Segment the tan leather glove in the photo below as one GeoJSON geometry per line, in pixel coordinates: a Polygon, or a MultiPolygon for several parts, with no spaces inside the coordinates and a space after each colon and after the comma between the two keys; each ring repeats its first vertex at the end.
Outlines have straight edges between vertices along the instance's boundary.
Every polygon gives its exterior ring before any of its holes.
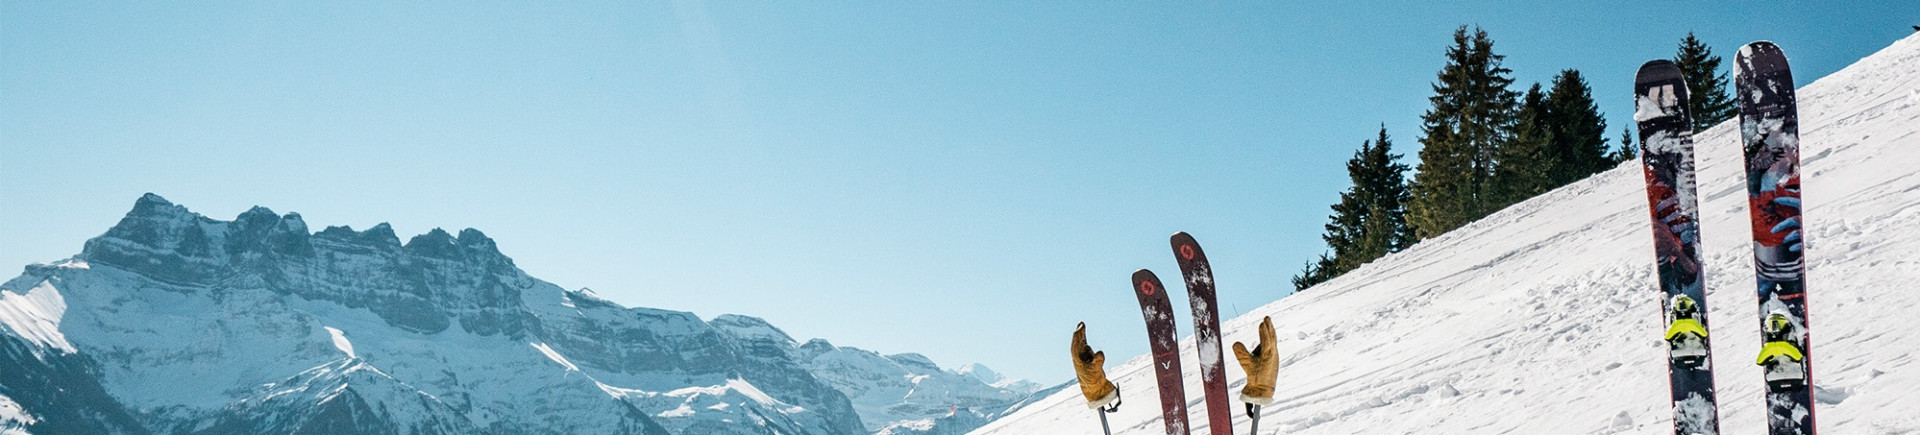
{"type": "Polygon", "coordinates": [[[1235,355],[1246,374],[1247,381],[1241,392],[1241,400],[1250,404],[1267,405],[1273,402],[1274,387],[1277,376],[1277,361],[1276,336],[1270,317],[1265,317],[1259,327],[1259,343],[1250,353],[1244,344],[1239,342],[1234,343],[1233,348],[1235,355]]]}
{"type": "Polygon", "coordinates": [[[1118,400],[1118,391],[1114,384],[1107,378],[1104,369],[1104,352],[1093,351],[1087,343],[1085,336],[1086,325],[1082,322],[1078,324],[1073,334],[1071,348],[1077,379],[1090,408],[1100,408],[1118,400]]]}

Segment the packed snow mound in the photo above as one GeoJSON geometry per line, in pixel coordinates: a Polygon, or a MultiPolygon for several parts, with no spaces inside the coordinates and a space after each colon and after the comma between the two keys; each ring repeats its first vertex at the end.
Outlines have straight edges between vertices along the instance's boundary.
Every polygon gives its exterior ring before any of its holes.
{"type": "MultiPolygon", "coordinates": [[[[1672,433],[1659,301],[1642,169],[1631,163],[1530,200],[1222,324],[1226,342],[1252,342],[1261,317],[1274,317],[1282,359],[1275,403],[1263,409],[1262,430],[1293,434],[1416,433],[1459,434],[1672,433]]],[[[1915,35],[1803,88],[1799,92],[1809,298],[1817,425],[1828,433],[1920,433],[1920,364],[1914,363],[1920,346],[1919,294],[1910,290],[1920,275],[1920,176],[1920,37],[1915,35]]],[[[1761,347],[1738,122],[1729,121],[1696,135],[1705,259],[1722,433],[1765,432],[1762,373],[1751,362],[1761,347]]],[[[978,434],[1098,434],[1101,425],[1074,389],[1066,389],[971,433],[978,434]]],[[[1144,354],[1109,368],[1128,405],[1110,417],[1115,434],[1161,433],[1152,368],[1144,354]]],[[[1198,376],[1188,373],[1186,386],[1193,425],[1206,426],[1198,376]]],[[[1191,337],[1182,341],[1183,367],[1197,367],[1191,337]]],[[[1235,392],[1244,382],[1244,372],[1228,369],[1235,392]]],[[[1235,413],[1236,432],[1246,433],[1248,418],[1235,413]]]]}

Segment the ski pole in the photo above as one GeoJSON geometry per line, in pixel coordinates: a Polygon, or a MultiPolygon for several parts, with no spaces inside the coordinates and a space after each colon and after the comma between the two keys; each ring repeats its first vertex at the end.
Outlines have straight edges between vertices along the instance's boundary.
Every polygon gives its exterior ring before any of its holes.
{"type": "Polygon", "coordinates": [[[1096,409],[1102,424],[1103,433],[1107,435],[1111,434],[1106,414],[1116,412],[1122,401],[1119,391],[1116,387],[1115,392],[1115,402],[1108,406],[1103,406],[1096,409]]]}
{"type": "Polygon", "coordinates": [[[1258,435],[1258,426],[1260,418],[1260,413],[1261,406],[1251,403],[1245,403],[1246,407],[1247,413],[1251,421],[1251,426],[1249,432],[1250,435],[1258,435]]]}

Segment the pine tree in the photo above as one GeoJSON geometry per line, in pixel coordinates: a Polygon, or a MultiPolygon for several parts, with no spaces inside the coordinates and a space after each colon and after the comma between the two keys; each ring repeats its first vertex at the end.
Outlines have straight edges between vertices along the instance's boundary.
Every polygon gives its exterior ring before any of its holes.
{"type": "Polygon", "coordinates": [[[1622,126],[1622,132],[1619,141],[1620,145],[1609,156],[1616,166],[1621,163],[1637,159],[1638,155],[1638,150],[1633,145],[1633,138],[1630,130],[1627,126],[1622,126]]]}
{"type": "Polygon", "coordinates": [[[1411,198],[1406,174],[1412,168],[1399,161],[1404,155],[1393,152],[1391,139],[1383,123],[1371,147],[1365,156],[1367,196],[1370,209],[1365,234],[1366,245],[1373,247],[1364,252],[1375,253],[1367,261],[1410,247],[1418,240],[1407,220],[1407,205],[1411,198]]]}
{"type": "Polygon", "coordinates": [[[1376,139],[1363,142],[1362,146],[1346,164],[1352,186],[1340,195],[1340,201],[1334,204],[1322,237],[1333,255],[1323,254],[1318,262],[1308,264],[1294,280],[1298,290],[1338,276],[1385,255],[1405,248],[1413,243],[1412,234],[1406,223],[1405,204],[1409,197],[1405,176],[1408,166],[1397,161],[1403,156],[1392,152],[1392,142],[1383,124],[1376,139]]]}
{"type": "Polygon", "coordinates": [[[1307,263],[1299,275],[1294,276],[1291,280],[1296,292],[1309,288],[1332,278],[1327,272],[1333,267],[1333,260],[1324,253],[1315,261],[1307,263]]]}
{"type": "Polygon", "coordinates": [[[1545,123],[1551,132],[1549,149],[1554,156],[1554,166],[1549,170],[1550,188],[1566,185],[1612,167],[1607,157],[1608,149],[1605,138],[1606,122],[1591,95],[1591,89],[1576,69],[1566,69],[1556,76],[1546,97],[1545,123]]]}
{"type": "Polygon", "coordinates": [[[1421,116],[1423,121],[1419,169],[1411,188],[1412,198],[1409,204],[1409,221],[1419,238],[1435,237],[1486,215],[1491,211],[1488,190],[1492,177],[1496,144],[1501,143],[1510,129],[1515,109],[1515,92],[1508,89],[1511,71],[1501,66],[1504,56],[1493,54],[1492,41],[1484,30],[1476,28],[1470,34],[1463,25],[1453,34],[1454,44],[1446,51],[1447,63],[1437,75],[1437,82],[1432,85],[1435,95],[1430,98],[1431,108],[1421,116]]]}
{"type": "Polygon", "coordinates": [[[1554,137],[1549,125],[1544,123],[1549,107],[1539,84],[1534,84],[1527,92],[1520,105],[1516,122],[1509,138],[1499,146],[1493,180],[1493,197],[1496,210],[1532,197],[1555,187],[1549,177],[1549,172],[1557,165],[1558,157],[1549,150],[1554,137]]]}
{"type": "Polygon", "coordinates": [[[1689,32],[1679,45],[1674,61],[1681,70],[1689,92],[1688,110],[1692,116],[1694,133],[1704,130],[1734,117],[1737,113],[1735,103],[1726,91],[1728,81],[1725,73],[1718,70],[1722,58],[1712,54],[1711,49],[1696,39],[1693,33],[1689,32]]]}

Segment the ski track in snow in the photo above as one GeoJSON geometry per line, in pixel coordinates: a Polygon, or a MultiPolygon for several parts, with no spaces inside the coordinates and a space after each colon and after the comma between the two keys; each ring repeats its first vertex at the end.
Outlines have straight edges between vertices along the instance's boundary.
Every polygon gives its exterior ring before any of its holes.
{"type": "MultiPolygon", "coordinates": [[[[1658,291],[1642,174],[1636,161],[1543,195],[1221,324],[1225,340],[1253,343],[1260,317],[1274,316],[1281,358],[1275,404],[1263,408],[1262,431],[1292,434],[1664,434],[1672,431],[1658,291]]],[[[1920,365],[1913,364],[1920,342],[1919,294],[1910,291],[1920,275],[1920,138],[1920,36],[1912,36],[1800,90],[1809,303],[1818,428],[1830,434],[1920,434],[1920,365]]],[[[1762,371],[1751,362],[1760,345],[1753,264],[1737,118],[1696,135],[1703,260],[1711,318],[1722,433],[1765,433],[1762,371]]],[[[976,434],[1098,434],[1101,425],[1070,388],[971,433],[976,434]]],[[[1162,432],[1149,356],[1141,355],[1109,368],[1130,405],[1109,416],[1115,434],[1154,434],[1162,432]]],[[[1199,376],[1185,377],[1195,431],[1206,425],[1199,376]]],[[[1185,367],[1196,367],[1192,336],[1181,341],[1185,367]]],[[[1244,383],[1244,372],[1227,370],[1235,391],[1244,383]]],[[[1236,430],[1245,433],[1249,420],[1236,414],[1236,430]]],[[[1225,284],[1222,291],[1266,291],[1225,284]]]]}

